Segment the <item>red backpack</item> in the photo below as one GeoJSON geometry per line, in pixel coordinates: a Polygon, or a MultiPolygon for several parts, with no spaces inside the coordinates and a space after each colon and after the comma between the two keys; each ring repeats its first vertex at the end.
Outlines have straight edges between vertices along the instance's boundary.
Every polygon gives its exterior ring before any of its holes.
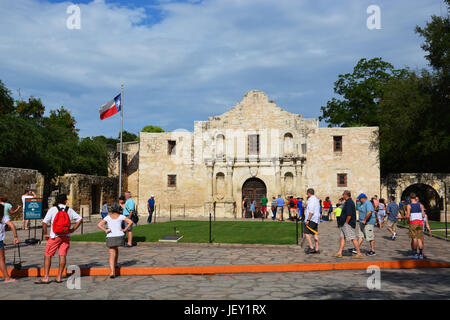
{"type": "Polygon", "coordinates": [[[67,205],[64,209],[59,208],[59,206],[55,206],[58,210],[58,211],[54,219],[52,224],[53,232],[56,234],[69,234],[69,230],[71,225],[71,221],[67,212],[69,208],[67,205]]]}

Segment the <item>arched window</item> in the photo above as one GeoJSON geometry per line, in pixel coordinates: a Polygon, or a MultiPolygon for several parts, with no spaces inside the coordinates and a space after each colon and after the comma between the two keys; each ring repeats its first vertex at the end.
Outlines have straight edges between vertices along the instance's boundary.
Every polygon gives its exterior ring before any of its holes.
{"type": "Polygon", "coordinates": [[[294,149],[293,136],[291,133],[286,133],[284,136],[283,143],[284,155],[290,155],[294,153],[294,149]]]}

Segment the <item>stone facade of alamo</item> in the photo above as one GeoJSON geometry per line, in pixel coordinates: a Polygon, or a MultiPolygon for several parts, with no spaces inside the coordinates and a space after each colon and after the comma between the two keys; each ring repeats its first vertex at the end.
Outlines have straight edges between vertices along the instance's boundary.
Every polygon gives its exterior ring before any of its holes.
{"type": "Polygon", "coordinates": [[[371,195],[380,194],[379,150],[376,142],[378,127],[336,128],[319,128],[318,119],[305,119],[301,115],[288,112],[279,107],[261,91],[254,90],[249,92],[230,110],[221,115],[211,117],[206,121],[195,121],[193,132],[140,133],[140,142],[124,143],[124,190],[130,190],[137,201],[140,214],[147,212],[146,205],[148,199],[153,193],[157,203],[157,211],[161,216],[174,215],[183,215],[187,217],[207,216],[212,212],[217,217],[240,217],[243,195],[259,200],[265,194],[269,199],[276,195],[306,197],[306,188],[314,188],[317,196],[323,200],[329,196],[334,205],[346,189],[350,189],[355,196],[361,192],[371,195]]]}

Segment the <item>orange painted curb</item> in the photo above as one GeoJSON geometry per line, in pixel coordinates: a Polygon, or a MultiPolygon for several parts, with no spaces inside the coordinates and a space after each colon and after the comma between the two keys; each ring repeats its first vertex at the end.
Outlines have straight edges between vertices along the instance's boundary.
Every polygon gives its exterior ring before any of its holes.
{"type": "MultiPolygon", "coordinates": [[[[381,269],[431,268],[449,268],[450,264],[425,260],[391,260],[389,261],[365,261],[309,264],[289,264],[267,265],[237,265],[215,266],[197,266],[163,267],[122,267],[118,269],[118,274],[123,275],[176,275],[197,274],[197,275],[237,273],[255,273],[278,272],[293,272],[316,271],[347,270],[355,270],[366,269],[370,266],[377,266],[381,269]]],[[[33,268],[17,270],[11,268],[7,272],[14,277],[34,277],[43,276],[43,268],[33,268]]],[[[97,267],[95,268],[81,268],[80,272],[82,276],[107,276],[111,273],[108,267],[97,267]]],[[[57,267],[50,270],[50,276],[56,276],[58,271],[57,267]]]]}

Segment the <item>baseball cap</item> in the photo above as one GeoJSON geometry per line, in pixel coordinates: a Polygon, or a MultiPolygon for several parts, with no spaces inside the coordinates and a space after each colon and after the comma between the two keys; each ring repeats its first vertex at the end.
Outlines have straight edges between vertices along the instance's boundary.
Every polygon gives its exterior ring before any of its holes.
{"type": "Polygon", "coordinates": [[[362,198],[367,198],[367,196],[363,193],[362,193],[356,198],[359,200],[362,198]]]}

